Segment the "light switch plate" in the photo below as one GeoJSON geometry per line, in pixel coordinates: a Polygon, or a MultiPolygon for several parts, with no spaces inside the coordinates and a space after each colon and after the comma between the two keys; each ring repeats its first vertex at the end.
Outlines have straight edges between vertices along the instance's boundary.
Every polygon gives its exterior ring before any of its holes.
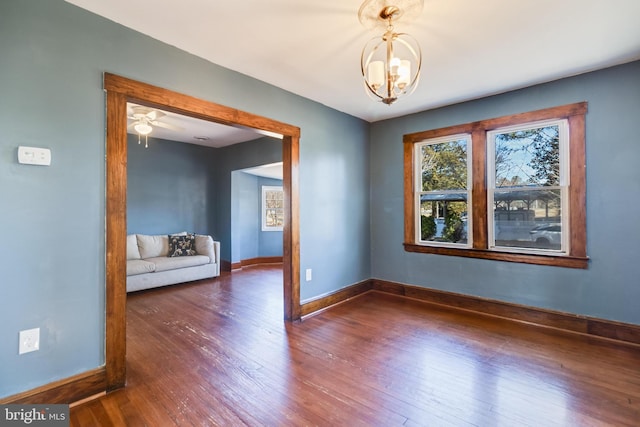
{"type": "Polygon", "coordinates": [[[33,147],[19,146],[18,149],[18,162],[21,164],[25,164],[38,165],[49,166],[51,163],[51,152],[49,149],[33,147]]]}

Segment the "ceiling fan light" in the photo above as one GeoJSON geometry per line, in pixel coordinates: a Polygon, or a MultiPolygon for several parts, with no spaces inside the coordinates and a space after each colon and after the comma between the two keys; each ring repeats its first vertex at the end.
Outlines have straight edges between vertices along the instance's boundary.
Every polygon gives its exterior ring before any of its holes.
{"type": "Polygon", "coordinates": [[[141,123],[137,123],[134,127],[134,128],[138,134],[143,135],[147,135],[151,133],[153,129],[149,124],[142,122],[141,123]]]}

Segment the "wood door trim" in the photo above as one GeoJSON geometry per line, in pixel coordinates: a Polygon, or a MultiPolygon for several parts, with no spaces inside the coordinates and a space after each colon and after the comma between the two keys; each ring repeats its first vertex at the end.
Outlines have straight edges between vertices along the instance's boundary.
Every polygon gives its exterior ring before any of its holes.
{"type": "Polygon", "coordinates": [[[278,134],[283,136],[283,186],[285,194],[286,221],[283,233],[283,259],[284,317],[287,321],[300,319],[299,238],[299,212],[298,181],[300,128],[291,125],[141,82],[136,81],[109,73],[104,73],[104,86],[107,101],[106,124],[106,311],[105,363],[108,390],[113,390],[124,386],[126,381],[126,199],[127,180],[126,102],[135,102],[177,113],[218,123],[248,127],[266,134],[278,134]]]}

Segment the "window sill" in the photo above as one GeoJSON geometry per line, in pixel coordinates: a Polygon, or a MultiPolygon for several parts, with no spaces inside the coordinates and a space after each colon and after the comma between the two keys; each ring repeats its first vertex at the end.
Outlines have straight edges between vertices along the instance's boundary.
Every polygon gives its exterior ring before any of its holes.
{"type": "Polygon", "coordinates": [[[467,249],[418,245],[411,243],[403,243],[406,252],[411,252],[444,255],[475,258],[521,263],[552,266],[581,269],[588,269],[589,257],[556,256],[552,255],[525,254],[494,251],[479,249],[467,249]]]}

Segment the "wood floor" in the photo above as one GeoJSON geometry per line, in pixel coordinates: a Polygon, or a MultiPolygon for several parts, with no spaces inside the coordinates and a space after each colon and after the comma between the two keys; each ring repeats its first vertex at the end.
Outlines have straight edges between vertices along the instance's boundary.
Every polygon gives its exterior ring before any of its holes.
{"type": "Polygon", "coordinates": [[[610,342],[454,310],[373,291],[293,325],[282,320],[282,274],[279,266],[254,266],[211,280],[131,294],[127,302],[127,388],[70,409],[72,426],[495,426],[640,426],[640,346],[615,345],[610,342]]]}

